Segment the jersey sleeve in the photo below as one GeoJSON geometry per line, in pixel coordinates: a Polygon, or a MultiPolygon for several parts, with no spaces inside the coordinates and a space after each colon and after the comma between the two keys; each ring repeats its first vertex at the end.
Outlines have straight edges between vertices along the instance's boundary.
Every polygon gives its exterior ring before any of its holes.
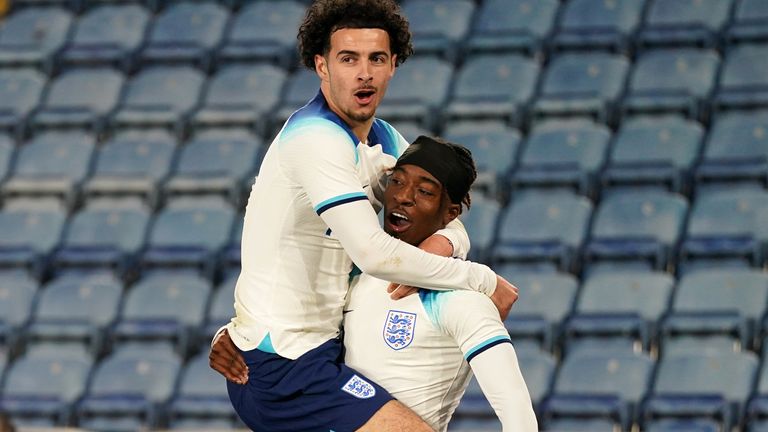
{"type": "Polygon", "coordinates": [[[443,331],[454,339],[467,361],[471,362],[474,357],[498,344],[511,343],[510,337],[501,320],[497,309],[489,298],[472,292],[464,291],[454,291],[449,293],[438,293],[430,311],[431,317],[443,331]]]}
{"type": "Polygon", "coordinates": [[[444,229],[439,230],[435,233],[444,236],[450,241],[453,246],[453,257],[464,259],[467,258],[470,248],[470,240],[463,223],[457,218],[446,225],[444,229]]]}

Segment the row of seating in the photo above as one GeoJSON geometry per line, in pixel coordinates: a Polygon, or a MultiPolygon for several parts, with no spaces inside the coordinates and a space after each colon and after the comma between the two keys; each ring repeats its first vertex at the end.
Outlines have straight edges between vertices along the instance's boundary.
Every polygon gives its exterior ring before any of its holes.
{"type": "MultiPolygon", "coordinates": [[[[531,123],[547,117],[587,116],[611,126],[618,124],[623,116],[644,113],[673,112],[708,123],[712,112],[736,109],[750,109],[768,106],[768,79],[758,71],[768,68],[768,49],[766,45],[743,45],[730,50],[723,62],[715,51],[691,48],[653,50],[643,54],[633,66],[623,55],[604,53],[568,53],[556,56],[543,71],[537,61],[514,54],[492,54],[469,57],[459,69],[436,57],[425,56],[416,57],[400,66],[378,115],[395,122],[412,121],[427,129],[437,130],[461,119],[501,119],[524,129],[531,123]]],[[[6,68],[0,69],[0,128],[14,130],[20,138],[29,128],[84,127],[98,131],[129,126],[162,126],[182,132],[188,127],[239,125],[251,127],[264,136],[272,134],[275,128],[317,91],[317,79],[311,71],[301,70],[290,75],[273,65],[253,63],[225,66],[209,79],[201,72],[189,66],[158,65],[145,67],[137,74],[129,77],[109,67],[69,69],[50,81],[35,70],[6,68]]]]}
{"type": "MultiPolygon", "coordinates": [[[[402,2],[405,15],[410,19],[417,52],[438,54],[450,60],[460,59],[464,52],[519,51],[534,55],[549,47],[556,50],[579,49],[605,49],[622,52],[637,48],[676,45],[718,46],[724,39],[727,43],[768,39],[765,24],[768,20],[768,10],[760,0],[640,0],[629,2],[594,0],[575,0],[564,2],[557,0],[442,0],[406,0],[402,2]]],[[[133,55],[147,33],[148,50],[141,57],[155,59],[167,54],[175,58],[197,59],[209,65],[213,48],[226,40],[223,58],[261,57],[292,63],[293,37],[306,7],[306,1],[223,1],[221,5],[213,2],[185,3],[157,0],[145,0],[153,11],[165,6],[154,23],[150,23],[146,12],[131,6],[117,14],[130,19],[115,19],[115,12],[104,14],[112,5],[90,9],[77,21],[71,45],[76,48],[64,56],[67,61],[80,61],[98,51],[107,59],[114,60],[116,55],[133,55]],[[236,6],[236,12],[230,13],[228,6],[236,6]]],[[[102,5],[104,1],[46,0],[19,0],[13,3],[18,6],[52,4],[50,9],[19,8],[0,32],[0,52],[5,51],[7,61],[40,63],[67,43],[73,14],[61,8],[69,5],[78,10],[85,4],[102,5]],[[24,53],[11,54],[10,45],[26,43],[24,53]],[[33,28],[27,26],[36,22],[46,26],[33,28]]]]}

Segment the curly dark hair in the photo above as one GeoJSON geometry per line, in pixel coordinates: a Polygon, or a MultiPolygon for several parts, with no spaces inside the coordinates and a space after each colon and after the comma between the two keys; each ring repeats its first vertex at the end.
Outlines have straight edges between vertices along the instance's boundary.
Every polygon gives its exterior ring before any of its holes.
{"type": "Polygon", "coordinates": [[[316,54],[326,55],[330,49],[330,37],[334,31],[345,28],[376,28],[385,30],[389,36],[392,53],[397,56],[396,61],[396,66],[402,64],[413,52],[409,23],[402,13],[399,5],[393,0],[316,0],[308,9],[304,20],[299,29],[297,37],[302,64],[311,70],[315,69],[314,58],[316,54]]]}

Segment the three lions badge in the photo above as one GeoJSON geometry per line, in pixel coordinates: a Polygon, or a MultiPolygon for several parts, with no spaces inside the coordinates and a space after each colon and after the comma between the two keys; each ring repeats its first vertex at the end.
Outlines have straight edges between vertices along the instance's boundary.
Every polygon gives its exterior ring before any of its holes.
{"type": "Polygon", "coordinates": [[[414,313],[392,310],[390,310],[386,318],[383,333],[385,343],[391,348],[395,350],[400,350],[410,345],[413,340],[416,321],[416,314],[414,313]]]}

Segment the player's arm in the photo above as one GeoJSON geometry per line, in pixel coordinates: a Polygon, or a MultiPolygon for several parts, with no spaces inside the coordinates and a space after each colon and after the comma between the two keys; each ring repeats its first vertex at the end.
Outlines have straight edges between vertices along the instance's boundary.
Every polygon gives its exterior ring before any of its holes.
{"type": "Polygon", "coordinates": [[[441,296],[445,297],[434,317],[441,329],[454,338],[473,371],[480,386],[502,424],[504,431],[538,431],[537,422],[528,390],[520,369],[514,348],[507,332],[497,314],[493,304],[486,298],[470,292],[456,292],[441,296]]]}

